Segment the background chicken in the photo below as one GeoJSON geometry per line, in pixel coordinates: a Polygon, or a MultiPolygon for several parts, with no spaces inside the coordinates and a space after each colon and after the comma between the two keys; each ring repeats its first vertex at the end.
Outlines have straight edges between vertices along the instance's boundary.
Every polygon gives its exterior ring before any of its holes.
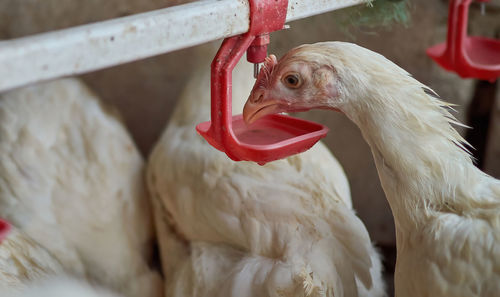
{"type": "MultiPolygon", "coordinates": [[[[210,111],[208,58],[204,58],[188,83],[168,126],[149,159],[148,168],[148,185],[153,197],[164,270],[166,274],[166,296],[359,296],[384,296],[380,259],[372,246],[366,229],[352,210],[348,184],[340,165],[321,143],[307,153],[261,166],[248,162],[233,162],[224,154],[212,148],[200,136],[193,133],[196,124],[209,118],[210,111]]],[[[240,110],[254,80],[251,76],[252,65],[242,61],[233,72],[233,109],[240,110]]],[[[213,52],[205,57],[213,57],[213,52]]]]}
{"type": "Polygon", "coordinates": [[[366,49],[349,43],[328,42],[302,46],[292,50],[277,63],[269,58],[265,71],[270,75],[259,78],[245,106],[244,117],[250,123],[271,112],[301,109],[323,108],[341,111],[359,127],[365,139],[371,147],[382,185],[392,209],[396,226],[397,242],[397,262],[395,276],[395,286],[396,296],[469,296],[497,296],[500,291],[500,181],[485,174],[474,166],[464,144],[463,138],[449,124],[458,124],[446,108],[449,104],[443,102],[430,95],[432,91],[412,77],[405,71],[382,56],[366,49]]]}
{"type": "Polygon", "coordinates": [[[130,296],[161,296],[161,278],[147,266],[151,258],[154,235],[148,200],[143,182],[143,161],[122,124],[105,110],[84,85],[75,79],[63,79],[19,89],[0,95],[0,217],[5,218],[50,253],[70,273],[93,280],[123,292],[130,296]]]}

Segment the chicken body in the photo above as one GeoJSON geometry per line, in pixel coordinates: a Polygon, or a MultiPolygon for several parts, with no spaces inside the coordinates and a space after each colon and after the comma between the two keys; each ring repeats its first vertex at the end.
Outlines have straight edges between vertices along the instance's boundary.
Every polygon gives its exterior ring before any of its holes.
{"type": "Polygon", "coordinates": [[[273,58],[268,59],[265,72],[257,81],[245,107],[244,118],[250,123],[267,114],[279,111],[319,108],[341,111],[357,125],[371,148],[383,188],[394,215],[397,239],[397,262],[395,276],[395,290],[398,297],[444,296],[465,297],[481,296],[496,297],[500,291],[500,181],[485,174],[474,166],[464,146],[464,140],[450,124],[458,124],[446,108],[448,104],[432,96],[433,92],[412,77],[405,71],[382,56],[353,44],[338,42],[327,42],[310,45],[306,45],[293,49],[278,62],[273,58]]]}
{"type": "Polygon", "coordinates": [[[130,296],[161,296],[161,278],[147,266],[151,256],[154,233],[143,176],[144,162],[122,124],[103,109],[95,97],[82,83],[74,79],[64,79],[18,89],[0,95],[0,216],[6,219],[54,256],[69,273],[92,280],[123,292],[130,296]]]}
{"type": "MultiPolygon", "coordinates": [[[[352,210],[348,183],[341,167],[324,145],[320,144],[306,153],[261,166],[248,162],[233,162],[223,153],[217,151],[194,132],[197,123],[207,120],[210,115],[209,66],[206,60],[187,85],[167,128],[151,155],[148,166],[148,185],[155,204],[155,214],[166,280],[166,296],[287,296],[385,296],[379,256],[372,245],[365,227],[352,210]]],[[[251,64],[242,62],[233,70],[233,109],[240,110],[253,82],[251,64]]]]}

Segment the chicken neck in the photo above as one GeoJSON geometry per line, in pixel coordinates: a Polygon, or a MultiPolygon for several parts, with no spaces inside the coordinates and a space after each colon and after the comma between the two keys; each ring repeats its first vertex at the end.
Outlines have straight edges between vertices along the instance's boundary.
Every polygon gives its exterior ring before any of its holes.
{"type": "Polygon", "coordinates": [[[358,101],[350,107],[343,108],[344,113],[357,124],[372,151],[383,189],[390,205],[397,225],[403,228],[412,228],[437,212],[463,212],[471,205],[467,200],[474,196],[470,192],[474,190],[474,186],[485,176],[472,163],[471,157],[463,145],[464,140],[450,125],[457,122],[446,108],[447,104],[428,94],[419,83],[414,86],[403,88],[399,90],[378,88],[367,98],[358,101]]]}

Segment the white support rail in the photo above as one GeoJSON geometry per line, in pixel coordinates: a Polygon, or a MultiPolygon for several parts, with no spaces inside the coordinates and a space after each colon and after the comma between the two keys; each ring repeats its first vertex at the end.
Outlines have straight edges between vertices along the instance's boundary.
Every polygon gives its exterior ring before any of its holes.
{"type": "MultiPolygon", "coordinates": [[[[153,56],[246,32],[249,25],[249,11],[248,2],[244,0],[205,0],[91,24],[0,42],[0,91],[6,90],[40,81],[64,76],[80,74],[153,56]]],[[[286,22],[362,3],[368,0],[289,0],[286,22]]]]}

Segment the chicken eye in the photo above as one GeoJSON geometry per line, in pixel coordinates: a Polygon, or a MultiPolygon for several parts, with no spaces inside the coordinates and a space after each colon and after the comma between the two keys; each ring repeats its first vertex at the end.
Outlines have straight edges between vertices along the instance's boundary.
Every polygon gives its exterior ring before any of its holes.
{"type": "Polygon", "coordinates": [[[285,75],[282,80],[286,87],[287,86],[289,88],[295,88],[293,89],[300,87],[301,83],[302,85],[302,80],[301,80],[299,75],[295,73],[293,73],[291,74],[285,75]]]}

